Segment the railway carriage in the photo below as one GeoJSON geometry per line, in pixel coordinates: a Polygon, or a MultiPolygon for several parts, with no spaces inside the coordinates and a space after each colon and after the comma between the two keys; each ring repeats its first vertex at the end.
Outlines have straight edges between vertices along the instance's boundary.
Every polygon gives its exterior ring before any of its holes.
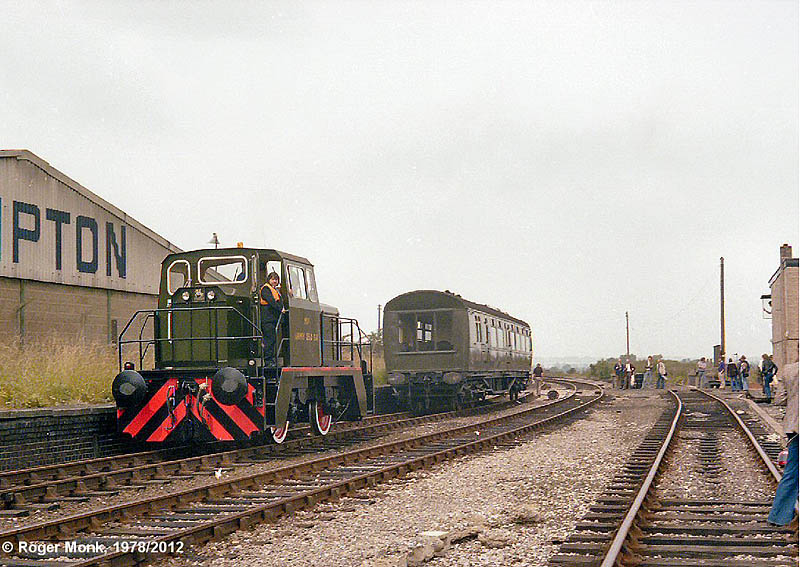
{"type": "Polygon", "coordinates": [[[277,442],[283,442],[291,423],[310,422],[315,433],[326,434],[335,419],[358,420],[372,409],[372,380],[366,352],[367,338],[354,319],[341,317],[337,309],[319,302],[313,266],[307,259],[273,249],[236,248],[199,250],[168,255],[162,264],[158,309],[136,312],[119,336],[120,372],[112,383],[120,433],[142,442],[240,441],[270,436],[277,442]],[[275,326],[277,339],[274,353],[265,353],[259,294],[271,271],[281,275],[280,292],[285,310],[275,326]],[[133,350],[135,360],[122,361],[133,350]]]}
{"type": "Polygon", "coordinates": [[[402,294],[389,301],[385,306],[383,331],[385,359],[389,382],[399,403],[419,413],[448,408],[457,408],[476,403],[490,395],[507,394],[514,400],[529,382],[532,357],[531,327],[524,321],[493,307],[472,302],[448,291],[420,290],[402,294]]]}

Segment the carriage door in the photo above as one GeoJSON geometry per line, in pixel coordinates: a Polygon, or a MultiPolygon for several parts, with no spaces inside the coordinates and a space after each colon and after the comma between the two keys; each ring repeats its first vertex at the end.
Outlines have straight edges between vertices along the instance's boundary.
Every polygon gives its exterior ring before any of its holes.
{"type": "Polygon", "coordinates": [[[287,262],[289,315],[290,343],[289,349],[290,355],[289,363],[293,366],[321,366],[320,338],[320,318],[321,309],[319,305],[313,270],[311,266],[287,262]]]}

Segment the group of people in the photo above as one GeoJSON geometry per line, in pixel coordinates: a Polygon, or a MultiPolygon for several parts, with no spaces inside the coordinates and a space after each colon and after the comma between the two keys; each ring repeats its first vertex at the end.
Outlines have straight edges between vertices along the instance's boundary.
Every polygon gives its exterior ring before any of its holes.
{"type": "MultiPolygon", "coordinates": [[[[641,386],[642,389],[649,388],[664,389],[666,384],[667,374],[668,376],[666,365],[662,358],[655,362],[652,356],[648,356],[641,386]],[[655,385],[653,384],[654,368],[657,374],[655,385]]],[[[636,387],[635,372],[636,368],[629,358],[623,365],[621,357],[614,365],[614,372],[616,379],[616,384],[619,389],[630,389],[636,387]]]]}
{"type": "MultiPolygon", "coordinates": [[[[749,379],[751,372],[751,366],[743,354],[738,360],[731,356],[726,363],[722,356],[717,368],[720,389],[730,384],[731,391],[750,391],[749,379]]],[[[764,396],[768,399],[772,399],[772,391],[771,384],[778,371],[777,365],[772,360],[772,356],[763,353],[760,369],[762,380],[762,388],[764,396]]],[[[702,388],[710,387],[710,382],[707,378],[708,363],[705,357],[701,357],[697,364],[697,370],[698,386],[702,388]]]]}

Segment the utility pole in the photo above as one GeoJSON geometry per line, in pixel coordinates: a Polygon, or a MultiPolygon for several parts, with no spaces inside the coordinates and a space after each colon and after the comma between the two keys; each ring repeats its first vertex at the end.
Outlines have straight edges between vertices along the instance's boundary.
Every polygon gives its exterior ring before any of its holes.
{"type": "Polygon", "coordinates": [[[626,319],[626,355],[629,359],[630,355],[630,344],[629,321],[629,315],[627,311],[626,311],[625,315],[626,319]]]}
{"type": "Polygon", "coordinates": [[[381,328],[381,305],[379,304],[377,308],[378,314],[378,315],[377,322],[378,320],[377,329],[380,334],[381,328]]]}
{"type": "Polygon", "coordinates": [[[720,257],[720,325],[721,339],[720,346],[721,356],[724,361],[726,354],[725,329],[724,293],[724,257],[720,257]]]}

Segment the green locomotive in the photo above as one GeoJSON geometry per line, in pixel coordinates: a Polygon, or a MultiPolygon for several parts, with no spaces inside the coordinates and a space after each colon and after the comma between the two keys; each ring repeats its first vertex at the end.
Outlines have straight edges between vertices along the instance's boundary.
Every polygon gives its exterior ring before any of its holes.
{"type": "Polygon", "coordinates": [[[506,394],[515,400],[529,383],[532,358],[532,339],[530,326],[525,322],[493,307],[472,302],[448,291],[418,290],[399,295],[385,304],[383,331],[385,360],[389,383],[399,404],[411,408],[416,414],[445,409],[456,409],[484,400],[487,396],[506,394]]]}
{"type": "Polygon", "coordinates": [[[310,422],[315,433],[325,435],[335,420],[358,420],[372,410],[373,395],[369,344],[355,319],[341,317],[337,309],[319,302],[313,266],[307,259],[275,250],[238,247],[200,250],[171,254],[162,263],[158,309],[136,312],[119,336],[120,370],[112,385],[120,432],[136,440],[152,443],[198,441],[239,441],[271,436],[278,444],[284,440],[291,423],[310,422]],[[283,308],[274,328],[274,351],[263,339],[269,323],[263,317],[261,293],[270,273],[278,274],[281,282],[276,294],[283,308]],[[134,349],[136,363],[122,359],[134,349]]]}

